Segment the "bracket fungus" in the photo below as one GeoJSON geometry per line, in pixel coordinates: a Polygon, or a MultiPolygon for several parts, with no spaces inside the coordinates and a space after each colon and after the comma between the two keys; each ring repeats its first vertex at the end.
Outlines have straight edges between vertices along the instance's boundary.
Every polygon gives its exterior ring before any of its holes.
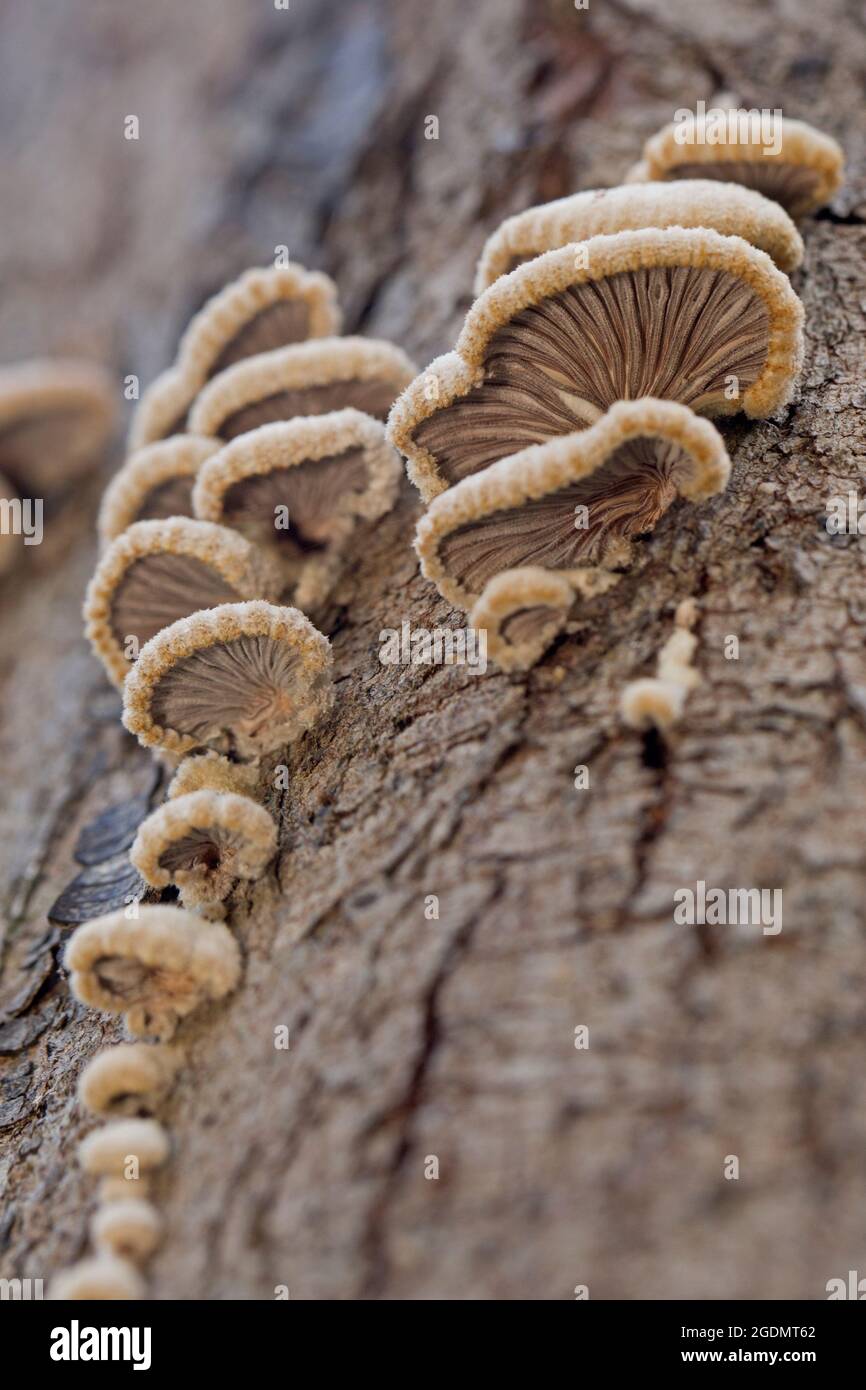
{"type": "Polygon", "coordinates": [[[162,1166],[169,1156],[170,1146],[168,1134],[158,1122],[150,1118],[130,1118],[110,1122],[88,1134],[79,1144],[78,1155],[80,1166],[91,1175],[121,1177],[130,1168],[130,1160],[134,1160],[134,1167],[141,1172],[147,1172],[162,1166]]]}
{"type": "Polygon", "coordinates": [[[243,359],[292,343],[339,333],[342,322],[333,282],[325,275],[292,265],[282,268],[252,268],[215,295],[191,321],[180,343],[175,364],[156,378],[141,399],[131,426],[129,445],[131,450],[184,430],[190,406],[208,379],[243,359]]]}
{"type": "Polygon", "coordinates": [[[121,686],[135,659],[133,654],[169,625],[195,612],[250,599],[276,599],[282,588],[282,578],[269,556],[232,529],[184,517],[173,517],[166,520],[136,522],[115,539],[100,560],[89,585],[83,611],[86,635],[114,684],[121,686]]]}
{"type": "Polygon", "coordinates": [[[407,458],[409,474],[426,502],[458,481],[527,446],[589,426],[616,401],[652,396],[676,400],[703,414],[765,416],[785,405],[794,391],[802,357],[802,307],[789,282],[766,254],[737,237],[702,228],[645,229],[598,237],[545,254],[498,279],[470,308],[455,351],[437,359],[398,399],[389,418],[388,436],[407,458]]]}
{"type": "Polygon", "coordinates": [[[841,184],[844,161],[838,142],[802,121],[775,116],[768,120],[758,112],[712,108],[685,121],[669,124],[645,143],[642,162],[631,171],[629,180],[713,179],[742,184],[776,200],[795,219],[814,211],[828,202],[841,184]]]}
{"type": "Polygon", "coordinates": [[[200,917],[177,908],[165,906],[142,906],[136,919],[127,919],[125,909],[77,927],[66,947],[65,958],[74,994],[86,1005],[110,1013],[123,1013],[127,1027],[133,1036],[170,1037],[180,1020],[204,1002],[221,998],[234,988],[240,976],[240,952],[236,941],[222,924],[204,922],[200,917]]]}
{"type": "Polygon", "coordinates": [[[140,1300],[144,1298],[145,1289],[143,1280],[136,1269],[129,1261],[107,1253],[102,1253],[87,1258],[59,1273],[52,1282],[49,1289],[49,1299],[56,1301],[84,1300],[89,1301],[122,1300],[140,1300]]]}
{"type": "Polygon", "coordinates": [[[91,1222],[91,1238],[97,1252],[110,1254],[118,1257],[136,1261],[146,1260],[155,1250],[162,1235],[163,1223],[156,1208],[143,1198],[131,1198],[101,1205],[96,1209],[91,1222]]]}
{"type": "Polygon", "coordinates": [[[647,399],[617,403],[591,427],[520,451],[463,480],[436,497],[417,525],[416,544],[423,572],[449,601],[468,610],[495,576],[527,565],[565,572],[580,564],[602,561],[609,546],[652,529],[678,494],[698,503],[724,489],[731,467],[721,436],[710,422],[673,401],[647,399]]]}
{"type": "Polygon", "coordinates": [[[499,277],[540,254],[597,236],[652,227],[710,228],[724,235],[737,235],[769,255],[780,269],[789,273],[801,264],[804,252],[802,238],[783,207],[751,188],[699,179],[686,182],[633,183],[607,189],[588,190],[517,213],[502,223],[486,242],[476,271],[475,292],[478,296],[499,277]]]}
{"type": "Polygon", "coordinates": [[[112,478],[103,495],[99,513],[98,528],[102,544],[108,544],[135,522],[145,520],[162,520],[174,516],[193,516],[192,494],[195,477],[201,466],[220,446],[218,441],[192,435],[177,435],[144,447],[132,454],[112,478]]]}
{"type": "Polygon", "coordinates": [[[689,693],[700,684],[700,676],[693,665],[698,639],[691,630],[697,619],[697,606],[693,599],[686,599],[678,606],[675,621],[675,629],[662,648],[658,656],[656,677],[640,679],[628,684],[623,691],[620,704],[621,713],[625,723],[636,730],[645,731],[653,726],[663,733],[668,732],[681,716],[689,693]]]}
{"type": "Polygon", "coordinates": [[[90,1113],[127,1114],[135,1116],[153,1113],[169,1091],[177,1070],[179,1060],[174,1050],[164,1046],[141,1043],[120,1043],[98,1052],[86,1065],[79,1076],[78,1093],[80,1102],[90,1113]]]}
{"type": "Polygon", "coordinates": [[[332,701],[330,644],[299,610],[253,601],[198,612],[163,629],[144,646],[124,685],[124,725],[145,746],[181,754],[199,747],[234,753],[248,761],[294,741],[330,708],[332,701]]]}
{"type": "Polygon", "coordinates": [[[233,792],[247,796],[254,791],[258,778],[258,768],[253,764],[234,763],[222,755],[214,752],[206,752],[201,754],[184,757],[178,766],[165,795],[170,799],[201,790],[208,790],[216,792],[233,792]]]}
{"type": "Polygon", "coordinates": [[[46,359],[0,367],[0,468],[23,494],[49,492],[77,479],[98,463],[113,431],[116,419],[116,401],[112,383],[106,372],[95,364],[71,359],[46,359]]]}
{"type": "Polygon", "coordinates": [[[141,824],[129,857],[146,883],[159,889],[176,884],[185,908],[207,908],[221,903],[230,893],[237,879],[258,879],[276,852],[277,837],[275,823],[267,811],[250,797],[231,792],[199,790],[167,800],[141,824]]]}
{"type": "Polygon", "coordinates": [[[264,425],[228,444],[204,465],[196,482],[193,499],[196,516],[233,527],[274,550],[280,559],[288,581],[297,585],[292,598],[297,606],[306,610],[324,599],[338,569],[340,553],[358,521],[378,519],[394,506],[401,470],[398,457],[386,437],[383,424],[363,412],[350,408],[327,414],[264,425]]]}
{"type": "Polygon", "coordinates": [[[321,415],[350,406],[384,421],[396,396],[413,379],[416,369],[403,351],[387,341],[349,337],[322,339],[259,355],[236,364],[212,380],[198,396],[190,416],[191,431],[228,441],[262,425],[301,416],[321,415]]]}

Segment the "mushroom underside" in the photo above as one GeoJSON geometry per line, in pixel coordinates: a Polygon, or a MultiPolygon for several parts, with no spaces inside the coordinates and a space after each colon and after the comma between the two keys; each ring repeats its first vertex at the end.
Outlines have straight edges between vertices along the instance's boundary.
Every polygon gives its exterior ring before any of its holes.
{"type": "Polygon", "coordinates": [[[270,637],[245,635],[195,651],[178,662],[157,681],[151,699],[151,713],[154,723],[213,745],[218,742],[222,752],[234,749],[236,737],[252,741],[265,729],[291,722],[301,702],[306,703],[310,693],[303,677],[303,665],[297,651],[286,643],[270,637]]]}
{"type": "Polygon", "coordinates": [[[503,571],[532,564],[551,569],[565,569],[600,558],[610,539],[633,537],[652,530],[676,496],[688,456],[677,445],[648,435],[622,443],[593,474],[543,496],[478,517],[441,537],[437,555],[448,574],[471,592],[480,593],[490,578],[503,571]]]}
{"type": "Polygon", "coordinates": [[[790,163],[779,159],[759,158],[752,160],[721,160],[717,162],[686,162],[670,166],[661,176],[667,180],[690,179],[714,179],[729,183],[736,183],[753,189],[776,201],[792,216],[799,217],[812,206],[819,181],[816,171],[808,166],[790,163]]]}
{"type": "Polygon", "coordinates": [[[52,475],[62,478],[68,461],[77,459],[96,445],[92,413],[87,409],[68,408],[25,416],[0,427],[0,469],[15,481],[26,485],[31,478],[34,465],[38,465],[40,478],[52,475]],[[56,467],[49,467],[53,455],[57,458],[56,467]]]}
{"type": "Polygon", "coordinates": [[[494,334],[486,348],[483,383],[420,422],[413,431],[416,444],[432,453],[443,479],[450,485],[527,446],[587,427],[616,401],[652,396],[676,400],[700,412],[722,405],[730,376],[736,376],[740,395],[758,379],[768,353],[769,318],[764,303],[747,282],[729,272],[710,268],[657,266],[573,285],[521,311],[494,334]]]}
{"type": "Polygon", "coordinates": [[[213,825],[205,828],[190,828],[180,837],[169,845],[159,856],[159,867],[172,874],[179,870],[186,871],[200,869],[207,873],[226,868],[232,856],[232,837],[213,825]]]}
{"type": "Polygon", "coordinates": [[[277,300],[267,306],[245,323],[223,348],[208,371],[208,379],[232,365],[251,356],[270,351],[306,339],[309,331],[310,317],[306,303],[296,299],[277,300]]]}
{"type": "Polygon", "coordinates": [[[562,611],[547,605],[535,605],[520,609],[508,615],[500,625],[500,633],[507,642],[517,645],[538,637],[550,630],[559,628],[563,621],[562,611]]]}
{"type": "Polygon", "coordinates": [[[145,495],[136,511],[135,520],[162,520],[174,516],[192,516],[192,491],[195,479],[190,475],[170,478],[150,489],[145,495]]]}
{"type": "Polygon", "coordinates": [[[284,389],[262,397],[230,413],[223,418],[215,431],[222,440],[229,441],[262,425],[304,416],[316,416],[351,406],[382,421],[386,419],[398,389],[394,383],[375,377],[331,381],[318,385],[284,389]]]}
{"type": "Polygon", "coordinates": [[[348,495],[363,493],[368,483],[368,472],[363,448],[353,448],[319,459],[308,459],[296,466],[245,477],[228,487],[223,500],[223,521],[260,541],[275,541],[298,555],[323,549],[335,539],[348,495]],[[288,527],[277,527],[278,508],[287,508],[288,527]]]}
{"type": "Polygon", "coordinates": [[[189,1011],[191,1004],[198,1001],[201,991],[200,985],[186,972],[154,967],[131,957],[106,955],[96,960],[92,967],[92,972],[99,986],[105,993],[115,997],[123,1007],[135,1005],[145,1009],[153,1007],[164,1013],[168,1003],[181,1014],[189,1011]]]}
{"type": "Polygon", "coordinates": [[[135,636],[142,645],[165,627],[190,613],[225,603],[237,602],[241,597],[214,568],[198,559],[182,554],[161,553],[142,557],[132,563],[118,586],[113,599],[111,613],[111,629],[116,640],[121,647],[129,636],[135,636]]]}

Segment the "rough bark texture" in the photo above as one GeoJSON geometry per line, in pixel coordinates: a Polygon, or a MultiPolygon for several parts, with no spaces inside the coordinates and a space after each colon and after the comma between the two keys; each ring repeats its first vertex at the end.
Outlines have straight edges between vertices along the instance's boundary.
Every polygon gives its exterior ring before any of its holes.
{"type": "MultiPolygon", "coordinates": [[[[287,13],[250,0],[117,6],[112,0],[70,0],[61,7],[6,6],[2,18],[4,359],[81,350],[148,381],[171,357],[179,330],[205,296],[247,264],[269,262],[276,244],[337,277],[350,328],[396,339],[422,363],[454,343],[483,237],[506,213],[580,188],[615,183],[672,111],[727,88],[747,106],[779,106],[836,134],[848,151],[850,180],[831,211],[804,224],[807,363],[800,397],[779,422],[725,426],[735,468],[728,493],[711,506],[674,508],[622,581],[528,677],[380,666],[378,632],[406,620],[430,627],[453,616],[419,575],[409,542],[418,504],[407,483],[398,510],[364,539],[328,620],[338,668],[338,707],[319,735],[299,745],[289,792],[269,797],[282,822],[280,857],[269,879],[235,900],[230,921],[247,954],[241,990],[184,1029],[190,1062],[165,1112],[176,1150],[155,1191],[170,1233],[150,1272],[154,1298],[270,1298],[281,1284],[296,1298],[570,1298],[579,1283],[595,1298],[823,1298],[826,1281],[866,1262],[866,951],[863,928],[866,696],[864,540],[826,533],[827,498],[863,484],[864,36],[855,7],[840,0],[695,5],[689,0],[592,0],[588,11],[538,0],[293,1],[287,13]],[[667,748],[625,730],[616,716],[622,683],[651,670],[678,599],[700,597],[700,687],[667,748]],[[702,879],[714,886],[782,888],[783,932],[674,926],[673,891],[702,879]],[[125,115],[140,116],[141,140],[123,140],[125,115]],[[290,1050],[274,1050],[277,1025],[289,1025],[290,1050]],[[725,1156],[739,1156],[739,1181],[724,1179],[725,1156]],[[439,141],[424,139],[426,116],[439,117],[439,141]],[[739,637],[739,660],[725,660],[725,636],[739,637]],[[589,767],[589,789],[574,789],[575,766],[589,767]],[[439,920],[424,918],[428,894],[439,896],[439,920]],[[573,1030],[584,1024],[591,1044],[576,1051],[573,1030]]],[[[3,591],[0,839],[5,937],[0,1038],[0,1273],[45,1277],[83,1252],[95,1186],[75,1168],[75,1144],[89,1126],[73,1096],[80,1064],[120,1030],[71,1001],[44,913],[75,868],[70,852],[82,823],[149,784],[151,763],[119,727],[116,702],[80,639],[79,603],[91,566],[97,481],[68,502],[3,591]]]]}

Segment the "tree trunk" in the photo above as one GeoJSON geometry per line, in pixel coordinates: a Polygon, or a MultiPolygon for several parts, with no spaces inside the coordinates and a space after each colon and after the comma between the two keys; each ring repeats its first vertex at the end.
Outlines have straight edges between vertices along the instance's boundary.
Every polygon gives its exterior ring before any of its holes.
{"type": "MultiPolygon", "coordinates": [[[[590,7],[512,0],[293,1],[288,12],[250,3],[127,6],[71,0],[59,13],[21,5],[5,12],[0,87],[18,114],[4,126],[3,354],[7,360],[67,350],[100,357],[146,384],[171,358],[179,331],[205,297],[246,265],[272,262],[275,245],[336,277],[350,330],[397,340],[423,365],[456,339],[483,239],[511,211],[579,189],[616,183],[673,111],[728,89],[743,103],[805,117],[843,141],[852,167],[833,209],[804,224],[807,261],[794,280],[806,309],[807,355],[801,395],[781,421],[723,426],[735,468],[726,494],[710,505],[673,507],[614,592],[587,603],[574,627],[527,676],[379,664],[380,629],[460,621],[420,575],[410,541],[420,504],[407,482],[396,511],[361,539],[325,624],[334,645],[338,700],[332,716],[292,754],[290,790],[267,796],[281,823],[280,855],[270,876],[234,899],[230,922],[246,954],[241,988],[182,1029],[188,1062],[163,1114],[175,1149],[154,1190],[169,1233],[149,1272],[156,1299],[272,1298],[280,1284],[298,1299],[570,1299],[580,1284],[595,1298],[823,1298],[826,1280],[863,1266],[866,1112],[863,918],[866,690],[863,541],[826,533],[827,499],[858,486],[863,466],[864,142],[859,100],[866,46],[857,16],[842,0],[699,5],[682,0],[591,0],[590,7]],[[616,709],[624,682],[651,671],[679,599],[699,598],[699,687],[667,744],[624,729],[616,709]],[[783,931],[675,925],[673,894],[697,883],[783,890],[783,931]],[[140,140],[123,139],[125,115],[140,116],[140,140]],[[289,1027],[289,1050],[274,1048],[277,1026],[289,1027]],[[425,139],[425,117],[438,116],[438,139],[425,139]]],[[[117,703],[81,640],[79,604],[94,559],[93,518],[102,478],[67,501],[3,591],[1,851],[5,924],[0,1041],[0,1273],[45,1278],[84,1252],[96,1185],[76,1168],[76,1143],[90,1126],[74,1096],[81,1063],[122,1030],[71,999],[46,911],[72,875],[77,832],[103,808],[151,788],[152,761],[120,728],[117,703]]]]}

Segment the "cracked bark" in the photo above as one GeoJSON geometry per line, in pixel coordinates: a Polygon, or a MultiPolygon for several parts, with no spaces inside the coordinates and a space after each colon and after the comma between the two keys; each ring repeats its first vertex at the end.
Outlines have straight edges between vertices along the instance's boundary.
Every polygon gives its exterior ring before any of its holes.
{"type": "MultiPolygon", "coordinates": [[[[735,469],[727,495],[705,508],[676,507],[642,546],[634,570],[526,678],[378,665],[378,632],[403,620],[430,627],[452,616],[419,574],[408,543],[418,506],[407,485],[395,514],[362,539],[328,620],[337,666],[339,704],[326,726],[293,753],[291,791],[270,794],[282,831],[275,873],[235,898],[231,920],[247,955],[243,988],[184,1028],[189,1063],[164,1113],[176,1150],[155,1191],[170,1236],[151,1268],[155,1298],[270,1298],[281,1283],[297,1298],[568,1298],[584,1282],[594,1297],[822,1298],[827,1279],[864,1266],[864,1069],[863,824],[866,680],[863,540],[826,535],[826,499],[859,484],[863,468],[864,126],[837,95],[862,87],[866,42],[842,0],[776,5],[600,2],[581,14],[564,4],[321,3],[270,14],[265,6],[154,5],[128,9],[70,0],[61,18],[9,12],[0,65],[19,122],[1,135],[7,173],[3,355],[84,350],[148,381],[168,361],[184,321],[210,291],[279,244],[337,277],[351,330],[393,337],[423,362],[454,343],[483,237],[505,215],[540,199],[616,181],[671,112],[727,86],[748,106],[779,106],[837,134],[849,154],[850,180],[832,210],[804,225],[807,359],[801,396],[782,421],[724,426],[735,469]],[[699,687],[670,746],[629,734],[615,716],[622,684],[651,670],[679,598],[700,595],[699,687]],[[702,878],[715,885],[783,888],[782,935],[673,927],[673,890],[702,878]],[[122,141],[120,112],[140,114],[141,141],[122,141]],[[723,1180],[725,1155],[740,1156],[740,1181],[723,1180]],[[724,660],[725,635],[740,637],[740,661],[724,660]],[[290,1050],[274,1051],[273,1029],[288,1024],[290,1050]],[[424,140],[425,115],[439,115],[440,140],[424,140]],[[440,1180],[424,1180],[425,1156],[439,1157],[440,1180]],[[577,764],[589,766],[590,789],[573,789],[577,764]],[[589,1050],[574,1050],[576,1025],[589,1026],[589,1050]],[[439,921],[423,916],[428,893],[440,898],[439,921]]],[[[74,1147],[87,1126],[73,1098],[80,1063],[119,1031],[69,999],[44,912],[74,870],[71,851],[80,827],[108,804],[147,791],[151,764],[120,730],[116,703],[79,638],[78,606],[93,559],[92,520],[101,480],[71,499],[4,591],[0,636],[4,794],[0,815],[4,926],[0,1037],[0,1273],[44,1277],[82,1252],[95,1187],[75,1170],[74,1147]]]]}

